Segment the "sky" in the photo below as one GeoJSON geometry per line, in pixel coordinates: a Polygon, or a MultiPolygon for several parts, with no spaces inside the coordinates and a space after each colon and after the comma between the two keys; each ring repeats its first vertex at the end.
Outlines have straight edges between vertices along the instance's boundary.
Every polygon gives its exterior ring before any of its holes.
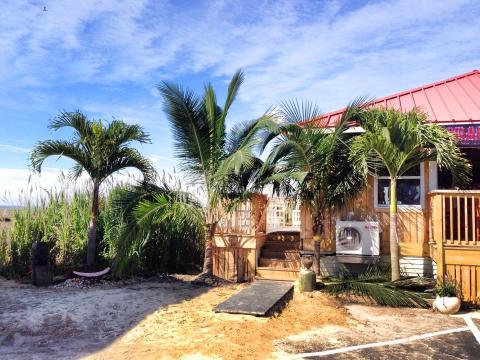
{"type": "Polygon", "coordinates": [[[163,81],[173,81],[200,93],[205,83],[212,82],[221,98],[233,73],[241,67],[245,72],[245,82],[229,115],[228,125],[261,116],[266,110],[282,101],[295,98],[314,102],[325,112],[338,109],[359,96],[379,97],[480,68],[480,1],[421,0],[383,1],[226,1],[98,0],[16,1],[0,0],[0,205],[15,204],[24,189],[31,184],[47,189],[58,184],[59,172],[69,168],[71,162],[54,158],[46,161],[42,175],[32,175],[28,165],[28,154],[39,140],[69,137],[69,132],[51,132],[48,123],[61,111],[81,110],[94,119],[117,119],[140,124],[151,134],[152,144],[139,146],[139,150],[153,161],[158,170],[172,172],[175,162],[172,137],[156,86],[163,81]]]}

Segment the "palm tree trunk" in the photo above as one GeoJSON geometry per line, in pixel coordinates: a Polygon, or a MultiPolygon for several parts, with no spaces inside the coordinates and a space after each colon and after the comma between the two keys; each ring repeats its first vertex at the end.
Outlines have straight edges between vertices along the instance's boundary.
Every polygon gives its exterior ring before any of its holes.
{"type": "Polygon", "coordinates": [[[203,273],[206,274],[211,275],[213,271],[213,249],[212,249],[217,223],[213,223],[208,226],[207,232],[208,231],[205,247],[204,261],[203,268],[203,273]]]}
{"type": "Polygon", "coordinates": [[[390,243],[391,263],[392,281],[400,280],[399,248],[397,229],[397,179],[392,178],[390,184],[390,243]]]}
{"type": "Polygon", "coordinates": [[[88,232],[87,257],[87,265],[93,265],[95,262],[96,245],[97,227],[97,220],[99,209],[99,184],[95,183],[94,182],[93,195],[92,210],[91,219],[88,232]]]}
{"type": "Polygon", "coordinates": [[[320,274],[320,270],[321,266],[320,262],[321,242],[323,231],[322,215],[318,210],[313,220],[313,224],[312,228],[314,244],[314,271],[318,274],[320,274]]]}

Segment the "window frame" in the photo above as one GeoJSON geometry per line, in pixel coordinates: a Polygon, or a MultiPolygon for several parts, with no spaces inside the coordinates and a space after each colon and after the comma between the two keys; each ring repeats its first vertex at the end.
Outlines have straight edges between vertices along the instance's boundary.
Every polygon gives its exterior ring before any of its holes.
{"type": "MultiPolygon", "coordinates": [[[[425,181],[424,170],[424,164],[423,161],[420,165],[420,176],[400,176],[397,180],[410,179],[416,180],[419,179],[420,181],[420,204],[412,205],[398,204],[398,208],[401,209],[413,208],[422,209],[424,208],[425,198],[424,190],[425,188],[424,179],[425,181]]],[[[374,176],[374,205],[375,209],[388,209],[390,205],[378,204],[378,180],[390,180],[390,176],[374,176]]]]}

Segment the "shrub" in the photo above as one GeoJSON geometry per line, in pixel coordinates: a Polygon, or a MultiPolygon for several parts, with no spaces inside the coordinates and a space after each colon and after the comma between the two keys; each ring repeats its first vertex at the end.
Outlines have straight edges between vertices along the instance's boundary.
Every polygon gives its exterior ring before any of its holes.
{"type": "Polygon", "coordinates": [[[444,297],[456,297],[460,294],[460,290],[458,285],[456,281],[448,276],[444,276],[444,278],[438,280],[437,285],[435,288],[435,293],[437,296],[444,297]]]}
{"type": "MultiPolygon", "coordinates": [[[[200,271],[204,247],[204,236],[203,229],[196,225],[174,217],[160,223],[153,222],[147,229],[140,225],[140,221],[134,211],[142,201],[154,201],[159,192],[166,191],[164,187],[145,183],[140,185],[122,188],[112,197],[112,201],[116,204],[117,212],[123,214],[123,222],[125,226],[119,235],[116,249],[115,274],[120,277],[142,274],[146,276],[161,272],[195,272],[200,271]]],[[[156,213],[157,217],[162,217],[162,213],[156,213]]]]}

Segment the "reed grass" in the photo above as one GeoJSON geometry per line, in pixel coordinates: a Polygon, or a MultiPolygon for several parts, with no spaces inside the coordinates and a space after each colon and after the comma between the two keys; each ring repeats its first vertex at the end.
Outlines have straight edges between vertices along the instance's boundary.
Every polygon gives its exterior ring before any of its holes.
{"type": "MultiPolygon", "coordinates": [[[[54,276],[68,274],[76,265],[85,263],[87,244],[87,235],[91,212],[91,190],[88,183],[77,184],[62,175],[56,188],[49,190],[29,188],[21,192],[21,206],[13,210],[12,222],[8,224],[0,222],[0,275],[10,278],[23,278],[28,276],[31,270],[31,249],[33,241],[42,241],[48,244],[50,251],[50,262],[54,276]]],[[[114,275],[118,275],[115,264],[128,263],[122,276],[146,276],[161,272],[191,271],[199,269],[202,256],[203,238],[200,230],[192,227],[180,227],[173,223],[162,228],[152,229],[152,235],[145,239],[138,239],[127,253],[118,251],[123,240],[122,236],[129,214],[124,214],[115,200],[123,194],[128,185],[110,182],[104,189],[100,199],[100,208],[97,239],[97,264],[114,267],[114,275]]]]}

